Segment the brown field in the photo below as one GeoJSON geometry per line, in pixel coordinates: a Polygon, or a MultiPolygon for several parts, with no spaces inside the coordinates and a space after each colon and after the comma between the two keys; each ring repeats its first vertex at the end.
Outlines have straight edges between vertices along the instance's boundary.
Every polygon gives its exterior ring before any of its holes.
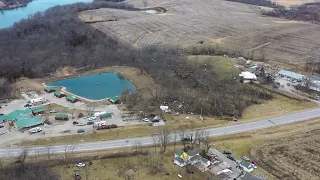
{"type": "Polygon", "coordinates": [[[230,149],[238,159],[240,158],[243,154],[258,162],[258,167],[262,167],[264,169],[258,168],[257,171],[267,175],[268,179],[281,179],[294,180],[298,179],[305,180],[312,180],[319,179],[320,174],[319,159],[319,147],[320,119],[315,119],[313,120],[282,126],[265,129],[252,132],[213,138],[212,142],[218,149],[223,150],[230,149]]]}
{"type": "MultiPolygon", "coordinates": [[[[203,46],[210,46],[228,51],[238,51],[247,54],[251,54],[253,50],[255,55],[261,54],[271,61],[295,65],[304,61],[308,58],[313,57],[320,54],[320,50],[309,53],[312,49],[320,45],[320,26],[313,24],[304,22],[290,21],[283,19],[262,16],[258,7],[246,4],[230,2],[219,0],[148,0],[148,7],[160,6],[165,8],[169,11],[163,14],[149,14],[144,12],[113,9],[106,8],[81,12],[79,16],[88,17],[92,14],[94,18],[100,19],[107,18],[116,18],[117,21],[102,22],[90,24],[94,27],[113,37],[117,38],[136,47],[145,47],[151,45],[177,45],[181,47],[190,47],[199,45],[200,40],[205,41],[203,46]]],[[[130,0],[127,2],[141,8],[143,5],[140,0],[130,0]]]]}

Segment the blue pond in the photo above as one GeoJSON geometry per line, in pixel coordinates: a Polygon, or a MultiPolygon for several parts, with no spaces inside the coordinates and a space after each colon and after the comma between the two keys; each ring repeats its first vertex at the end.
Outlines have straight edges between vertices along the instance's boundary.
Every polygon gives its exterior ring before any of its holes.
{"type": "Polygon", "coordinates": [[[74,78],[57,81],[47,84],[47,86],[59,86],[66,87],[68,92],[69,92],[82,97],[93,100],[98,100],[120,95],[124,89],[131,89],[136,90],[135,86],[128,80],[124,78],[120,75],[116,73],[103,73],[99,74],[84,76],[78,78],[74,78]]]}
{"type": "Polygon", "coordinates": [[[40,11],[44,11],[51,7],[58,5],[63,5],[70,4],[78,2],[92,2],[92,0],[33,0],[32,2],[28,3],[26,7],[22,7],[10,10],[5,10],[1,12],[0,13],[0,28],[7,28],[11,26],[15,23],[20,21],[21,19],[26,18],[30,15],[40,11]]]}

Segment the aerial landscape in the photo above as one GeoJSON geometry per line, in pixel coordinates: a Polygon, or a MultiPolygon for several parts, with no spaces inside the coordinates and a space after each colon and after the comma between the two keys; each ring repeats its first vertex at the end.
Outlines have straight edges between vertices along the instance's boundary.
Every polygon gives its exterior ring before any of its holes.
{"type": "Polygon", "coordinates": [[[0,0],[0,172],[0,179],[25,180],[96,180],[134,179],[145,180],[154,179],[221,180],[318,180],[320,176],[320,73],[320,2],[315,0],[78,0],[0,0]]]}

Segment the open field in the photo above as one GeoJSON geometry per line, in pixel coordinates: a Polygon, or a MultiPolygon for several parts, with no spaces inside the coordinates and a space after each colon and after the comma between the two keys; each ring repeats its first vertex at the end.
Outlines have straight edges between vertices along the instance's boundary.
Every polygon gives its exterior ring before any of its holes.
{"type": "Polygon", "coordinates": [[[262,169],[258,170],[268,175],[268,179],[273,179],[277,178],[282,179],[317,179],[316,176],[319,176],[319,171],[317,163],[319,150],[311,151],[314,148],[319,147],[317,140],[319,136],[320,123],[320,119],[316,119],[308,121],[284,126],[275,127],[258,131],[220,137],[212,138],[212,142],[218,149],[223,150],[227,149],[231,150],[236,157],[239,158],[243,155],[247,156],[258,162],[258,166],[262,166],[266,170],[274,175],[269,174],[262,169]],[[305,174],[306,176],[302,178],[301,173],[305,174]],[[312,160],[311,159],[316,157],[316,159],[312,160]],[[297,173],[293,173],[294,170],[297,173]]]}
{"type": "Polygon", "coordinates": [[[154,161],[159,154],[153,154],[153,148],[143,148],[148,149],[151,153],[151,157],[150,155],[140,155],[128,157],[114,158],[95,160],[91,161],[92,165],[82,168],[77,167],[72,164],[68,165],[54,167],[53,170],[61,175],[62,180],[66,180],[73,179],[74,171],[79,171],[83,178],[86,177],[91,180],[117,180],[124,179],[123,175],[119,178],[118,173],[121,169],[126,172],[122,174],[128,174],[132,179],[147,180],[153,179],[156,180],[167,180],[178,179],[177,174],[181,174],[183,177],[183,179],[190,180],[201,180],[206,179],[208,173],[203,173],[196,169],[197,168],[192,168],[193,174],[187,174],[185,168],[181,168],[173,164],[173,147],[171,146],[168,151],[164,154],[162,158],[163,164],[163,171],[153,174],[149,172],[150,166],[150,161],[154,161]]]}
{"type": "MultiPolygon", "coordinates": [[[[142,12],[113,9],[100,9],[81,12],[79,16],[89,16],[93,13],[95,17],[117,18],[117,21],[93,23],[92,26],[102,31],[111,36],[136,47],[145,47],[151,45],[177,45],[180,47],[191,47],[199,45],[199,41],[205,41],[202,45],[234,52],[238,51],[248,55],[252,53],[256,56],[263,56],[267,59],[275,63],[281,62],[287,64],[297,65],[306,61],[307,58],[316,57],[320,52],[316,51],[310,54],[310,50],[320,45],[319,38],[320,38],[319,25],[304,22],[288,21],[283,19],[261,16],[259,9],[255,6],[239,3],[229,2],[221,0],[177,0],[173,1],[161,0],[148,0],[148,7],[160,6],[169,10],[164,14],[155,15],[142,12]]],[[[127,2],[138,7],[142,7],[141,1],[137,0],[130,0],[127,2]]]]}

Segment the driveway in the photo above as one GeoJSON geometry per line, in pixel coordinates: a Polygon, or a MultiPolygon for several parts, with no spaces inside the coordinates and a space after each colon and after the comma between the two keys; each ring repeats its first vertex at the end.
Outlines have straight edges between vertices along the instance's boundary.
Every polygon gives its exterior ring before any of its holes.
{"type": "Polygon", "coordinates": [[[230,174],[230,176],[233,180],[233,178],[237,178],[239,176],[240,172],[236,167],[237,165],[237,163],[229,159],[223,154],[221,152],[214,148],[210,148],[209,151],[210,155],[211,154],[217,155],[219,159],[223,162],[224,162],[228,163],[231,167],[231,169],[233,172],[233,174],[230,174]]]}

